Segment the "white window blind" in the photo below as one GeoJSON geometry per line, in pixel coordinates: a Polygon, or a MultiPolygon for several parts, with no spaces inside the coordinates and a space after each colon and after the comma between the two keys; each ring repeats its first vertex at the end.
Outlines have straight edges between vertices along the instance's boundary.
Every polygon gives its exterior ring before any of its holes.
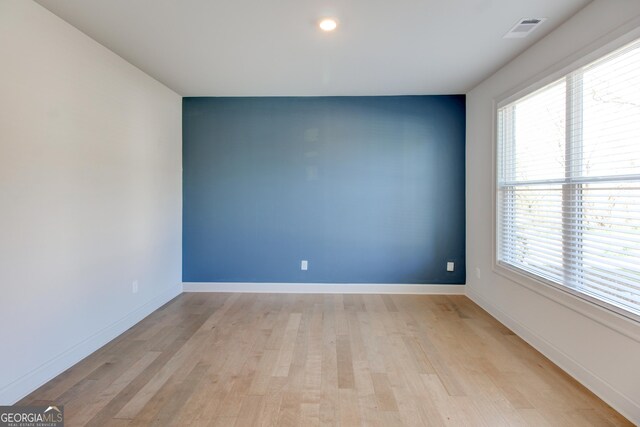
{"type": "Polygon", "coordinates": [[[497,139],[497,255],[499,264],[534,275],[575,294],[623,313],[640,314],[640,41],[636,41],[586,66],[580,68],[541,89],[498,108],[497,139]]]}

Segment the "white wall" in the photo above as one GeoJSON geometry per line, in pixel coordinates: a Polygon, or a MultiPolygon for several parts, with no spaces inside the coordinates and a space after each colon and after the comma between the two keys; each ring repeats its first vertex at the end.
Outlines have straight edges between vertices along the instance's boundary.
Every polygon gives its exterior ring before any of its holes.
{"type": "Polygon", "coordinates": [[[493,221],[492,198],[494,186],[492,174],[492,147],[493,101],[513,89],[536,80],[560,66],[638,26],[640,14],[640,3],[636,0],[596,0],[545,38],[472,90],[467,95],[467,293],[473,299],[618,410],[636,423],[640,423],[640,324],[618,316],[561,292],[524,279],[517,281],[508,279],[493,272],[492,225],[493,221]]]}
{"type": "Polygon", "coordinates": [[[10,404],[84,357],[181,292],[181,97],[32,1],[1,0],[0,9],[0,404],[10,404]],[[133,280],[139,280],[139,294],[132,294],[133,280]]]}

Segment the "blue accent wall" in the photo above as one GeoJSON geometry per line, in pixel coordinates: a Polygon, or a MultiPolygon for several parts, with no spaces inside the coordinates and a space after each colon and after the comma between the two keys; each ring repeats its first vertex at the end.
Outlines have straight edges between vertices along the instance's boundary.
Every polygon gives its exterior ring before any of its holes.
{"type": "Polygon", "coordinates": [[[462,94],[447,96],[215,98],[183,98],[183,281],[188,282],[309,282],[332,283],[420,283],[461,284],[465,282],[465,99],[462,94]],[[309,271],[300,271],[300,260],[309,260],[309,271]],[[446,272],[446,261],[455,261],[455,272],[446,272]]]}

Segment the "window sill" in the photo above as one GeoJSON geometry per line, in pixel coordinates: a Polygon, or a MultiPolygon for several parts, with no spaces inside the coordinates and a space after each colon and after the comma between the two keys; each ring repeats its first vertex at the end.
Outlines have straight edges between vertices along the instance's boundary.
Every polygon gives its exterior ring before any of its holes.
{"type": "Polygon", "coordinates": [[[531,274],[501,265],[494,261],[493,272],[554,302],[574,311],[635,341],[640,343],[640,316],[630,312],[622,314],[617,311],[600,304],[581,296],[577,296],[569,290],[549,283],[542,278],[538,278],[531,274]]]}

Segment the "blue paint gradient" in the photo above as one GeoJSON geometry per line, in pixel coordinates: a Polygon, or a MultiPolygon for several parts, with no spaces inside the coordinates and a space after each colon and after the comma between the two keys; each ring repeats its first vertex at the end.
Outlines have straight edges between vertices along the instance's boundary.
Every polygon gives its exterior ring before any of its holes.
{"type": "Polygon", "coordinates": [[[183,98],[183,164],[184,168],[183,277],[184,282],[281,282],[437,284],[461,284],[465,281],[465,98],[461,95],[443,96],[265,98],[183,98]],[[456,262],[456,272],[446,272],[446,261],[456,262]],[[309,260],[309,271],[301,271],[299,262],[304,259],[309,260]]]}

